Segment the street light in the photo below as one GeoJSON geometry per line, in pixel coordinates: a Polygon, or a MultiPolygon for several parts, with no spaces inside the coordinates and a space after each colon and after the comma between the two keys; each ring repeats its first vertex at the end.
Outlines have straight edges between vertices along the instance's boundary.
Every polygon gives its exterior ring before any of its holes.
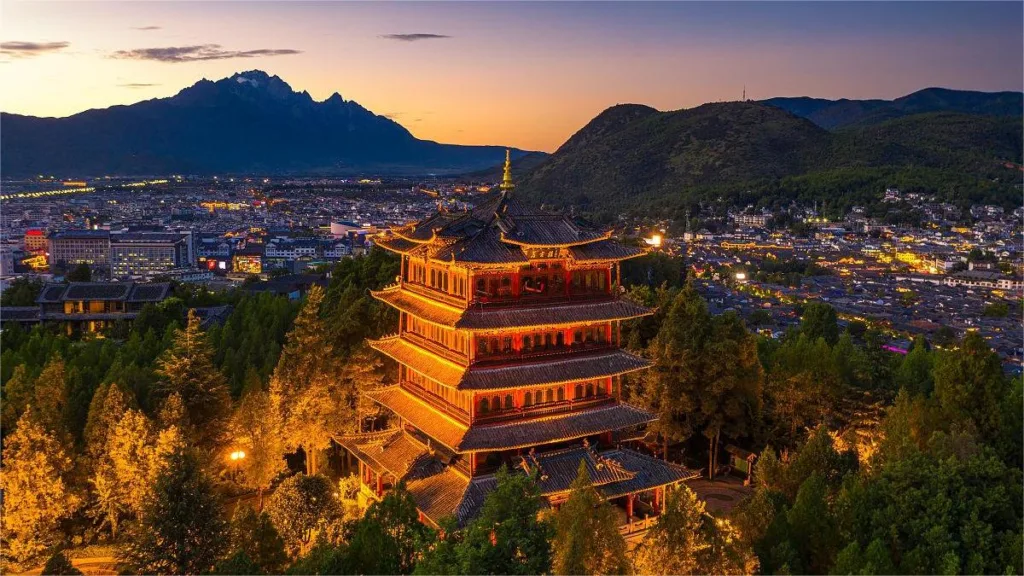
{"type": "Polygon", "coordinates": [[[230,453],[229,457],[234,464],[234,470],[232,476],[232,478],[235,482],[240,472],[240,468],[241,462],[246,456],[245,452],[241,450],[237,450],[230,453]]]}

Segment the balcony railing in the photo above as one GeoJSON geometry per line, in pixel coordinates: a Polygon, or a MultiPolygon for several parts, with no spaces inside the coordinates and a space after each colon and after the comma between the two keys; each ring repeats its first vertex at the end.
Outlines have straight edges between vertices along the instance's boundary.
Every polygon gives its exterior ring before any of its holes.
{"type": "Polygon", "coordinates": [[[435,289],[425,285],[408,281],[405,281],[402,286],[410,291],[445,303],[454,306],[462,308],[466,307],[466,300],[462,297],[456,296],[440,290],[435,289]]]}
{"type": "Polygon", "coordinates": [[[591,407],[614,403],[615,397],[605,395],[579,399],[548,402],[498,411],[492,410],[485,414],[481,414],[478,412],[474,420],[475,423],[498,423],[506,421],[537,417],[568,412],[591,407]]]}
{"type": "Polygon", "coordinates": [[[468,365],[469,361],[466,355],[454,350],[452,350],[436,342],[416,333],[406,331],[403,335],[407,340],[444,358],[464,366],[468,365]]]}
{"type": "Polygon", "coordinates": [[[466,424],[470,423],[469,414],[457,407],[449,403],[443,399],[428,392],[414,383],[408,382],[402,382],[402,389],[439,410],[466,424]]]}
{"type": "Polygon", "coordinates": [[[637,534],[645,531],[653,527],[658,522],[658,516],[648,516],[642,519],[628,520],[626,523],[619,526],[618,531],[624,536],[637,534]]]}
{"type": "Polygon", "coordinates": [[[603,342],[593,341],[570,345],[538,347],[530,350],[513,351],[506,353],[500,353],[483,355],[478,352],[473,364],[488,365],[532,359],[539,359],[559,356],[588,351],[609,350],[618,348],[615,344],[607,341],[603,342]]]}
{"type": "Polygon", "coordinates": [[[586,291],[572,291],[568,294],[563,293],[553,294],[537,294],[523,293],[517,296],[512,294],[511,289],[501,289],[495,294],[476,292],[469,305],[489,308],[496,307],[519,305],[531,305],[554,304],[598,300],[611,298],[612,294],[606,290],[586,291]]]}

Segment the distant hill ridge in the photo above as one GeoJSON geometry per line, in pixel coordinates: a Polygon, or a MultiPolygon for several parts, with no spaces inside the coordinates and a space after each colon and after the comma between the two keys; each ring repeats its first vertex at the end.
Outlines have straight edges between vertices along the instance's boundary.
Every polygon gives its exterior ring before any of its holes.
{"type": "MultiPolygon", "coordinates": [[[[336,93],[319,103],[306,92],[296,92],[280,78],[255,69],[215,81],[204,79],[168,98],[153,99],[126,106],[90,110],[64,118],[42,118],[4,113],[0,118],[3,134],[0,143],[0,170],[7,176],[39,174],[82,175],[118,174],[123,175],[183,173],[194,174],[259,172],[264,173],[447,173],[484,169],[504,158],[504,147],[447,145],[418,139],[395,121],[372,112],[336,93]]],[[[514,149],[513,159],[527,153],[514,149]]]]}
{"type": "Polygon", "coordinates": [[[1024,95],[1020,92],[980,92],[932,87],[892,100],[855,100],[845,99],[833,100],[805,97],[781,97],[766,99],[763,103],[778,107],[805,118],[826,129],[834,129],[848,126],[873,124],[908,115],[932,112],[955,112],[971,114],[1020,117],[1024,108],[1024,95]]]}
{"type": "Polygon", "coordinates": [[[981,200],[1019,206],[1021,172],[1004,166],[1006,162],[1022,162],[1020,97],[1017,93],[1018,112],[1011,115],[1014,99],[1003,92],[986,99],[975,93],[930,89],[873,108],[870,115],[831,131],[819,125],[831,105],[850,106],[852,101],[830,104],[810,99],[780,99],[797,111],[784,110],[779,99],[762,102],[731,102],[707,104],[689,109],[665,112],[634,104],[614,106],[602,112],[524,176],[518,189],[527,202],[563,208],[572,206],[611,221],[622,213],[680,219],[689,210],[718,203],[778,206],[794,201],[816,202],[841,214],[852,205],[869,203],[888,186],[928,191],[959,205],[981,200]],[[933,110],[947,105],[955,110],[933,110]]]}

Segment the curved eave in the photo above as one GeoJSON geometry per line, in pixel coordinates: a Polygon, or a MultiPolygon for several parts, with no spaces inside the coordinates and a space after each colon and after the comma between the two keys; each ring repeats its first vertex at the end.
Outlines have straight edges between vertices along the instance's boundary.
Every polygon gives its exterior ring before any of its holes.
{"type": "Polygon", "coordinates": [[[614,377],[646,369],[652,365],[650,361],[621,350],[616,349],[593,354],[529,362],[494,368],[470,368],[462,377],[458,386],[459,390],[488,391],[501,391],[518,389],[525,387],[558,385],[595,379],[614,377]]]}
{"type": "Polygon", "coordinates": [[[611,321],[620,321],[638,318],[653,314],[654,310],[624,299],[615,299],[596,302],[591,301],[543,306],[482,309],[472,306],[464,309],[440,302],[404,289],[399,285],[394,285],[378,291],[370,291],[373,297],[401,311],[412,315],[423,321],[444,327],[477,332],[490,332],[511,329],[560,328],[611,321]]]}
{"type": "Polygon", "coordinates": [[[420,244],[408,239],[401,237],[378,237],[373,239],[374,245],[397,254],[404,255],[408,254],[420,246],[420,244]]]}
{"type": "Polygon", "coordinates": [[[501,241],[526,248],[568,248],[576,246],[580,246],[603,240],[609,239],[612,234],[612,230],[608,230],[600,235],[587,239],[569,242],[555,243],[540,243],[523,241],[510,238],[503,232],[501,234],[501,241]]]}
{"type": "Polygon", "coordinates": [[[394,336],[375,340],[369,340],[368,344],[374,349],[434,381],[440,384],[451,387],[457,387],[463,378],[466,368],[439,356],[431,351],[422,348],[398,336],[394,336]]]}
{"type": "Polygon", "coordinates": [[[424,321],[447,328],[454,328],[464,312],[464,310],[419,295],[407,290],[403,290],[400,285],[392,285],[381,290],[375,291],[370,291],[371,296],[378,300],[387,304],[398,310],[412,315],[424,321]]]}
{"type": "Polygon", "coordinates": [[[622,403],[538,418],[533,418],[505,424],[470,427],[461,440],[459,452],[487,452],[525,448],[571,440],[646,424],[657,420],[656,414],[622,403]]]}

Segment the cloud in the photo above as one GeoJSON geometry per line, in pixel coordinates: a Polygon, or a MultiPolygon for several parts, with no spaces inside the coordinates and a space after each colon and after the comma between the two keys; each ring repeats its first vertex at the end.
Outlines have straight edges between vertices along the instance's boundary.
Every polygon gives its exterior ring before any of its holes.
{"type": "Polygon", "coordinates": [[[0,53],[17,58],[27,58],[49,53],[56,52],[66,48],[70,45],[67,41],[51,42],[38,42],[16,41],[4,42],[0,44],[0,53]]]}
{"type": "Polygon", "coordinates": [[[447,35],[428,33],[410,33],[408,34],[389,34],[379,35],[380,38],[405,42],[411,42],[423,40],[442,39],[447,39],[452,37],[447,35]]]}
{"type": "Polygon", "coordinates": [[[151,26],[132,27],[133,30],[142,31],[151,31],[163,29],[162,28],[161,26],[149,25],[151,26]]]}
{"type": "Polygon", "coordinates": [[[300,54],[301,50],[284,49],[224,50],[220,44],[205,44],[203,45],[147,48],[115,51],[109,57],[117,59],[144,60],[174,63],[241,58],[263,57],[300,54]]]}
{"type": "Polygon", "coordinates": [[[123,83],[116,86],[126,88],[133,89],[137,89],[158,86],[161,84],[153,83],[123,83]]]}

